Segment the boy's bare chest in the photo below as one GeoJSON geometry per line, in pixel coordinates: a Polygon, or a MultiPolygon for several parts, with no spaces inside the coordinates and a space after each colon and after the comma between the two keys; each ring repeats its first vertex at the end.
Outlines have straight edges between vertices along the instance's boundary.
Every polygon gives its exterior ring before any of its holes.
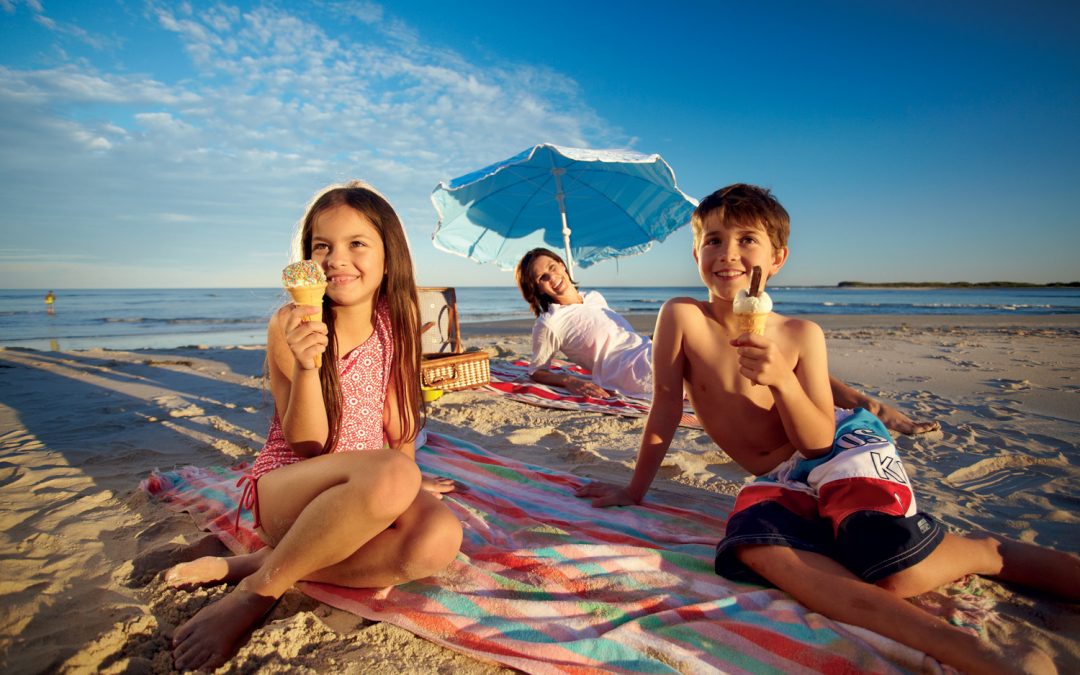
{"type": "Polygon", "coordinates": [[[707,433],[726,453],[747,470],[756,474],[766,471],[790,454],[790,446],[771,391],[768,387],[754,384],[740,373],[738,350],[729,344],[732,338],[718,330],[709,330],[684,343],[687,360],[685,377],[691,402],[707,433]]]}
{"type": "MultiPolygon", "coordinates": [[[[771,407],[774,400],[768,387],[754,384],[740,372],[740,351],[729,343],[738,336],[728,334],[712,325],[708,330],[701,331],[684,342],[688,366],[686,378],[691,387],[720,396],[732,396],[746,398],[764,407],[771,407]]],[[[781,349],[781,357],[787,366],[794,369],[798,357],[781,349]]]]}

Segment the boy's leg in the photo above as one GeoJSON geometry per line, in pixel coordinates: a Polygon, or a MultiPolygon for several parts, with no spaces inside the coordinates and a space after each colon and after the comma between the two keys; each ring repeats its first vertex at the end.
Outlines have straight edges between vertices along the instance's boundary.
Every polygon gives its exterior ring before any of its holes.
{"type": "Polygon", "coordinates": [[[947,534],[937,548],[925,559],[913,566],[876,582],[880,586],[901,597],[909,597],[932,590],[968,574],[987,576],[1050,593],[1059,599],[1074,602],[1080,601],[1080,556],[1011,540],[987,533],[963,536],[947,534]]]}
{"type": "Polygon", "coordinates": [[[1021,653],[1013,647],[1007,659],[1001,648],[982,641],[977,637],[915,607],[893,593],[862,581],[838,563],[823,555],[781,546],[751,545],[739,547],[736,554],[741,562],[810,609],[831,619],[868,629],[924,652],[942,662],[968,672],[1055,672],[1047,656],[1036,650],[1021,653]]]}

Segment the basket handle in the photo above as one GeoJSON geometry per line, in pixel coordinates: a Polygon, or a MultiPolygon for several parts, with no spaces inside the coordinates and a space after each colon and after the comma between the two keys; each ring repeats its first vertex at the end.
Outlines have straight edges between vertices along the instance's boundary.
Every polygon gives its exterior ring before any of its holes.
{"type": "Polygon", "coordinates": [[[444,383],[452,381],[457,378],[457,370],[456,366],[450,366],[451,374],[445,377],[430,380],[429,385],[440,385],[444,383]]]}

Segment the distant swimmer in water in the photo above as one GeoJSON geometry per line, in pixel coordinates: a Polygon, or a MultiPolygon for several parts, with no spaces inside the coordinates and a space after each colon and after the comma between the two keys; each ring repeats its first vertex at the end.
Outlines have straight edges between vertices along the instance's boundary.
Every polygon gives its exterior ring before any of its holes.
{"type": "Polygon", "coordinates": [[[44,300],[45,302],[47,314],[54,314],[55,295],[53,291],[49,290],[46,295],[44,300]]]}

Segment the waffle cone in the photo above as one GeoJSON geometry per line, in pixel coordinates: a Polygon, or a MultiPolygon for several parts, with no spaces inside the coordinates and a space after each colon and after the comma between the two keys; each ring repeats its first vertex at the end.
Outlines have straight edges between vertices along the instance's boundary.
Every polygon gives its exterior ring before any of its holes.
{"type": "Polygon", "coordinates": [[[290,287],[286,289],[290,294],[295,304],[303,306],[320,306],[326,289],[326,283],[314,286],[290,287]]]}
{"type": "Polygon", "coordinates": [[[751,314],[738,314],[739,327],[742,332],[758,335],[764,335],[767,319],[770,313],[755,313],[751,314]]]}
{"type": "MultiPolygon", "coordinates": [[[[299,306],[312,306],[317,307],[321,306],[327,285],[325,284],[297,287],[287,287],[286,289],[292,298],[294,303],[299,306]]],[[[321,355],[316,355],[314,360],[316,368],[321,368],[322,362],[321,355]]],[[[307,322],[311,320],[312,316],[305,316],[302,321],[307,322]]]]}

